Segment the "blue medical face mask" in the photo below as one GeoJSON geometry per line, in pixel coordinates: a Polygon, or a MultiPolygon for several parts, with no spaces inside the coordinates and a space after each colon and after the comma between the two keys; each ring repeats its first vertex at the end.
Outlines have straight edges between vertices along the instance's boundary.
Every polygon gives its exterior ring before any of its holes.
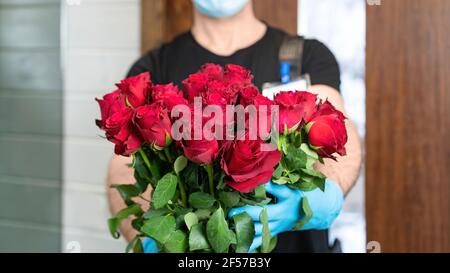
{"type": "Polygon", "coordinates": [[[192,0],[195,7],[199,12],[207,16],[217,18],[227,17],[232,16],[236,14],[242,10],[244,6],[248,3],[249,0],[192,0]]]}

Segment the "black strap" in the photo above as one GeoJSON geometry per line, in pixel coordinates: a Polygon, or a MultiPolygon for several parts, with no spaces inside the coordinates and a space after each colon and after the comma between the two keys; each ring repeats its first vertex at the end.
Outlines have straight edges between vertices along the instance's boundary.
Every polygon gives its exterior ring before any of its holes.
{"type": "Polygon", "coordinates": [[[304,47],[304,36],[296,36],[286,35],[280,48],[280,61],[288,61],[291,65],[291,78],[299,78],[302,74],[302,62],[304,47]],[[295,50],[295,54],[288,54],[296,57],[292,57],[282,60],[281,55],[282,50],[286,50],[287,47],[289,51],[295,50]]]}

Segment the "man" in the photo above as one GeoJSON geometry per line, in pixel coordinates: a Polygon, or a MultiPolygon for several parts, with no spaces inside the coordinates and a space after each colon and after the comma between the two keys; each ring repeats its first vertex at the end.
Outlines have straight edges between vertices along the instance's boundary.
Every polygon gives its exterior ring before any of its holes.
{"type": "MultiPolygon", "coordinates": [[[[190,74],[196,72],[204,63],[214,63],[224,65],[230,63],[241,65],[251,70],[255,74],[254,83],[260,88],[264,82],[280,81],[278,53],[282,42],[287,34],[279,30],[266,25],[255,17],[251,0],[193,0],[194,8],[194,22],[190,31],[175,38],[172,42],[150,52],[135,63],[129,73],[129,77],[150,70],[153,82],[158,83],[174,82],[178,84],[190,74]]],[[[347,155],[334,161],[325,159],[325,164],[318,164],[316,168],[328,177],[325,192],[318,190],[307,193],[268,183],[265,190],[279,198],[277,204],[267,206],[270,232],[274,235],[278,235],[278,245],[274,252],[330,252],[327,230],[342,208],[343,196],[349,192],[356,180],[359,171],[361,159],[361,148],[357,132],[351,121],[347,120],[348,141],[346,145],[347,155]],[[301,231],[290,231],[300,218],[300,202],[303,195],[307,196],[314,216],[301,231]]],[[[312,85],[310,91],[316,94],[322,99],[327,99],[345,114],[343,102],[339,92],[340,76],[338,65],[332,53],[321,43],[315,40],[305,40],[302,67],[302,72],[310,75],[312,85]]],[[[132,159],[118,156],[114,156],[110,164],[108,176],[108,185],[115,183],[134,183],[132,168],[126,167],[132,159]]],[[[230,216],[246,210],[255,221],[256,234],[251,249],[256,249],[261,243],[261,224],[259,218],[260,207],[247,206],[231,210],[230,216]]],[[[112,212],[116,213],[125,206],[119,195],[116,191],[108,189],[109,199],[112,212]]],[[[136,233],[128,220],[123,222],[121,226],[122,233],[127,240],[131,240],[136,233]]],[[[144,241],[144,250],[154,251],[155,243],[151,239],[144,241]]],[[[142,206],[149,206],[144,202],[142,206]]]]}

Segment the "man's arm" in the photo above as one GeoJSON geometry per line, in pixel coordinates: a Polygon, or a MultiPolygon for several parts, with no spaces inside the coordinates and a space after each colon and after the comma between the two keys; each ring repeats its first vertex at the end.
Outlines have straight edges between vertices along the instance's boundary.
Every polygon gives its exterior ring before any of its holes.
{"type": "MultiPolygon", "coordinates": [[[[133,184],[137,181],[135,181],[133,169],[128,166],[132,161],[131,157],[126,157],[114,155],[111,160],[109,166],[107,180],[107,195],[111,213],[114,215],[121,210],[126,207],[126,205],[117,190],[111,188],[110,186],[113,184],[133,184]]],[[[127,241],[131,241],[137,234],[137,231],[133,229],[131,224],[132,218],[130,217],[122,221],[120,228],[121,233],[127,241]]],[[[144,211],[148,210],[149,206],[149,203],[140,198],[136,198],[132,200],[139,203],[144,211]]],[[[150,197],[151,188],[149,185],[149,188],[143,195],[147,197],[146,199],[150,197]]]]}
{"type": "MultiPolygon", "coordinates": [[[[324,159],[324,164],[319,163],[315,166],[317,170],[323,173],[327,177],[338,183],[345,194],[349,192],[355,183],[359,174],[361,163],[361,143],[356,128],[352,122],[347,119],[345,123],[348,135],[348,140],[345,146],[347,152],[347,156],[338,157],[336,161],[329,159],[324,159]]],[[[333,88],[325,85],[314,85],[310,88],[310,92],[318,94],[319,98],[323,100],[328,99],[335,107],[346,115],[344,107],[344,103],[340,94],[340,93],[333,88]]]]}

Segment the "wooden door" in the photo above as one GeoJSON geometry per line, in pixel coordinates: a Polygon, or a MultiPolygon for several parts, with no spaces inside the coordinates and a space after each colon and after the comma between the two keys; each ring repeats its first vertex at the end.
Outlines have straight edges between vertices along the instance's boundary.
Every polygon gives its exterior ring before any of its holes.
{"type": "Polygon", "coordinates": [[[367,136],[366,197],[367,241],[379,241],[382,252],[450,252],[450,56],[450,0],[383,0],[380,6],[367,6],[367,136]]]}

